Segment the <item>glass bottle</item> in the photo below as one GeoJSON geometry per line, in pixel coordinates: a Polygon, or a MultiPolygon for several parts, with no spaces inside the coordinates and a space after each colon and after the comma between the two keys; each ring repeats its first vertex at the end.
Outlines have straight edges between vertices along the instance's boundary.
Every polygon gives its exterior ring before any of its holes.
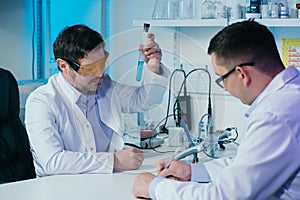
{"type": "Polygon", "coordinates": [[[223,19],[227,17],[226,12],[226,7],[220,0],[216,0],[214,4],[215,6],[216,11],[215,12],[215,18],[218,19],[223,19]]]}
{"type": "Polygon", "coordinates": [[[278,18],[279,16],[279,8],[277,2],[277,0],[271,0],[269,3],[269,8],[270,18],[278,18]]]}
{"type": "Polygon", "coordinates": [[[202,3],[201,8],[201,18],[204,19],[214,19],[215,17],[215,7],[214,3],[210,0],[206,0],[202,3]]]}

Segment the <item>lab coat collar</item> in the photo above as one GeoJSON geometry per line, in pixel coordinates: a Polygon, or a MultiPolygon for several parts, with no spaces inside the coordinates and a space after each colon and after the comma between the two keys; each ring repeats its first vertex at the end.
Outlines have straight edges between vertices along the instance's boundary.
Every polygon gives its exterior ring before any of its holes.
{"type": "Polygon", "coordinates": [[[245,114],[246,117],[249,117],[250,115],[260,102],[265,98],[271,94],[285,86],[286,82],[287,83],[298,76],[299,76],[299,72],[298,71],[295,67],[291,66],[290,66],[275,76],[273,79],[262,92],[255,100],[252,104],[249,109],[245,114]]]}
{"type": "Polygon", "coordinates": [[[73,97],[70,100],[78,105],[79,101],[84,101],[82,102],[86,103],[86,99],[92,99],[100,95],[96,94],[99,92],[97,91],[94,93],[87,96],[84,95],[80,92],[73,86],[68,82],[66,81],[61,72],[59,74],[59,80],[65,84],[67,89],[66,91],[67,97],[73,97]]]}
{"type": "Polygon", "coordinates": [[[66,80],[63,76],[61,72],[59,72],[58,77],[58,81],[64,84],[65,85],[64,90],[65,88],[64,92],[67,98],[69,98],[69,99],[73,104],[73,102],[77,102],[79,99],[81,95],[81,93],[66,80]]]}

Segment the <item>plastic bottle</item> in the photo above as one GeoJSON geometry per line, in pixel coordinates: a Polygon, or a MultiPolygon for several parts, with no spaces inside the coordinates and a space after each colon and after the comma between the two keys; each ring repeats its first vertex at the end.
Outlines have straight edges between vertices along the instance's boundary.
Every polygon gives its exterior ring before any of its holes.
{"type": "Polygon", "coordinates": [[[261,14],[261,18],[264,19],[270,18],[268,17],[270,16],[269,9],[268,0],[262,0],[261,3],[260,10],[261,14]]]}
{"type": "Polygon", "coordinates": [[[279,16],[279,14],[278,9],[279,11],[278,5],[276,0],[271,0],[269,3],[270,14],[270,18],[278,18],[279,16]]]}
{"type": "Polygon", "coordinates": [[[279,0],[277,1],[279,8],[279,18],[288,18],[289,16],[289,11],[288,2],[285,0],[279,0]]]}
{"type": "Polygon", "coordinates": [[[279,9],[280,10],[279,15],[280,18],[289,18],[289,12],[288,7],[282,6],[280,6],[279,9]]]}
{"type": "Polygon", "coordinates": [[[241,19],[242,17],[242,13],[241,15],[242,10],[241,9],[241,5],[237,3],[236,3],[232,5],[231,12],[231,19],[241,19]]]}
{"type": "Polygon", "coordinates": [[[260,1],[258,0],[246,0],[246,13],[260,13],[260,1]]]}
{"type": "Polygon", "coordinates": [[[300,4],[300,1],[300,0],[289,0],[289,17],[292,18],[300,18],[300,17],[298,13],[300,8],[299,8],[298,9],[299,6],[300,7],[300,5],[297,7],[297,4],[299,4],[300,4]]]}

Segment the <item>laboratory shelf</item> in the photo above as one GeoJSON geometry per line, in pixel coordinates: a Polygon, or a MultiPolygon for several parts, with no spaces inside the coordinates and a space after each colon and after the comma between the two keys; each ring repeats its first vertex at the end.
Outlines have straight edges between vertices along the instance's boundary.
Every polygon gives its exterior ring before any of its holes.
{"type": "Polygon", "coordinates": [[[196,20],[190,19],[187,19],[183,20],[134,20],[133,22],[133,26],[141,26],[145,23],[149,23],[152,25],[150,26],[161,27],[205,27],[223,27],[227,25],[227,20],[225,19],[208,19],[196,20]]]}
{"type": "MultiPolygon", "coordinates": [[[[133,26],[143,26],[144,23],[149,23],[152,25],[150,26],[159,27],[224,27],[235,22],[246,20],[244,19],[232,20],[228,22],[226,19],[203,19],[199,20],[195,19],[185,19],[183,20],[134,20],[133,22],[133,26]]],[[[254,20],[269,27],[300,27],[300,19],[296,18],[289,18],[285,19],[256,19],[254,20]]]]}
{"type": "MultiPolygon", "coordinates": [[[[258,19],[254,20],[269,27],[300,27],[300,19],[296,18],[289,18],[285,19],[258,19]]],[[[232,20],[231,23],[233,23],[241,20],[235,20],[237,21],[232,20]]]]}

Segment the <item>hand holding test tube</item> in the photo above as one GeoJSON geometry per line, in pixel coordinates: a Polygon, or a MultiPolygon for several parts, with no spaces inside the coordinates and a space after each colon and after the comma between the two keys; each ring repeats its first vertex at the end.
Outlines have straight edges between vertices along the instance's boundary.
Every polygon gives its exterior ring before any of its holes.
{"type": "MultiPolygon", "coordinates": [[[[138,65],[137,68],[136,77],[136,81],[141,81],[141,80],[143,69],[144,62],[142,54],[143,54],[143,50],[141,48],[139,51],[138,65]]],[[[141,45],[144,45],[146,38],[146,36],[149,30],[150,26],[150,24],[146,23],[144,23],[143,31],[142,42],[141,40],[141,45]]]]}

